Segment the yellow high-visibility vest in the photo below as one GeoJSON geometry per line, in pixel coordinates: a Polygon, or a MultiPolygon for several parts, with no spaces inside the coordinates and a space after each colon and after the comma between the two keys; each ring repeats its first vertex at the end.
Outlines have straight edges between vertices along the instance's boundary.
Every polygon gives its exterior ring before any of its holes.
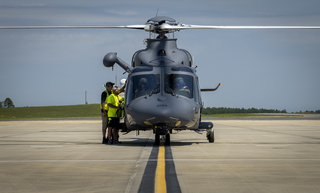
{"type": "MultiPolygon", "coordinates": [[[[109,96],[109,91],[108,93],[107,89],[104,91],[102,92],[106,92],[107,96],[105,100],[105,105],[104,103],[105,107],[105,110],[108,111],[109,109],[108,105],[107,104],[107,99],[109,96]]],[[[103,109],[101,103],[100,104],[100,109],[103,109]]],[[[112,91],[111,92],[112,94],[112,91]]]]}
{"type": "MultiPolygon", "coordinates": [[[[118,101],[120,100],[124,101],[124,97],[123,99],[122,97],[112,94],[111,95],[107,97],[107,103],[110,104],[111,104],[115,106],[119,106],[120,102],[118,101]]],[[[117,109],[115,108],[111,108],[109,107],[108,113],[108,117],[119,117],[119,115],[117,115],[117,109]]]]}

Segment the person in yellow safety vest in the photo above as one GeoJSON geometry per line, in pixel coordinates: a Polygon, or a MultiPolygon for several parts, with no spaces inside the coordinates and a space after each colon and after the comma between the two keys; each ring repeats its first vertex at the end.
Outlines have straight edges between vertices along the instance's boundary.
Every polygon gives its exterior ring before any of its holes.
{"type": "Polygon", "coordinates": [[[109,106],[108,115],[109,122],[108,123],[109,127],[108,134],[108,140],[109,138],[108,144],[117,144],[118,142],[118,131],[121,113],[122,108],[121,110],[120,104],[123,103],[124,100],[125,99],[119,96],[120,90],[118,87],[114,87],[112,90],[113,94],[112,94],[107,98],[108,108],[109,106]],[[113,134],[113,137],[114,141],[111,139],[111,135],[113,134]]]}
{"type": "MultiPolygon", "coordinates": [[[[102,143],[107,145],[108,141],[106,137],[106,131],[108,127],[108,112],[107,97],[111,95],[112,94],[112,90],[114,83],[110,82],[107,82],[105,86],[106,88],[106,90],[102,92],[101,97],[101,101],[100,105],[102,121],[102,132],[103,138],[102,143]]],[[[124,91],[126,84],[119,90],[122,92],[124,91]]]]}

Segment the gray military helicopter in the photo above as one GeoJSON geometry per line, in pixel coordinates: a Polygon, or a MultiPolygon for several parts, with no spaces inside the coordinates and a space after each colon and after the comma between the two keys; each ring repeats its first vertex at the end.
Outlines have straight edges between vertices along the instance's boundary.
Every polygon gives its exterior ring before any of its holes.
{"type": "Polygon", "coordinates": [[[320,26],[213,26],[193,25],[179,24],[175,19],[164,16],[157,16],[148,20],[145,24],[139,25],[117,26],[24,26],[0,27],[0,29],[24,29],[55,28],[121,28],[145,30],[149,33],[149,38],[146,39],[146,48],[135,52],[130,65],[119,58],[116,53],[111,52],[105,55],[103,62],[104,66],[112,68],[116,62],[128,75],[125,96],[125,103],[124,107],[125,113],[123,128],[124,132],[151,130],[155,133],[155,143],[157,146],[160,142],[160,136],[164,136],[166,145],[170,145],[170,134],[174,130],[192,130],[197,132],[206,131],[206,136],[210,143],[214,143],[214,132],[212,122],[201,122],[201,111],[203,107],[203,103],[200,95],[201,91],[214,91],[218,89],[221,84],[219,83],[217,87],[209,89],[200,89],[198,77],[196,73],[191,54],[186,50],[177,48],[177,39],[173,38],[168,38],[165,34],[170,34],[181,30],[190,29],[320,29],[320,26]]]}
{"type": "Polygon", "coordinates": [[[103,62],[104,66],[111,67],[116,63],[128,73],[127,83],[125,97],[125,109],[126,115],[124,121],[125,131],[129,132],[133,130],[153,130],[155,134],[155,143],[157,146],[160,142],[160,135],[165,136],[165,145],[170,145],[170,134],[174,130],[193,130],[197,132],[203,130],[207,130],[207,138],[212,144],[214,141],[213,123],[209,122],[201,122],[201,109],[204,107],[201,99],[200,91],[216,91],[221,84],[212,89],[200,89],[199,84],[198,76],[196,75],[191,54],[186,50],[177,48],[177,39],[171,39],[167,38],[166,34],[181,30],[173,27],[179,27],[174,19],[169,17],[160,16],[149,19],[145,25],[131,26],[127,26],[128,28],[143,29],[150,32],[150,36],[146,41],[146,49],[136,51],[132,57],[131,66],[119,58],[116,53],[109,53],[104,57],[103,62]],[[157,38],[152,38],[154,34],[158,34],[157,38]]]}
{"type": "Polygon", "coordinates": [[[111,67],[116,63],[128,73],[127,83],[125,97],[125,108],[126,114],[124,124],[127,131],[138,130],[153,130],[155,134],[155,144],[158,145],[160,141],[160,135],[165,136],[165,144],[170,146],[170,134],[174,130],[193,130],[197,132],[204,130],[210,143],[214,143],[214,135],[213,124],[210,122],[201,122],[201,112],[203,105],[200,93],[202,91],[214,91],[218,89],[221,84],[219,83],[217,87],[210,89],[200,89],[199,84],[198,76],[196,75],[191,54],[186,50],[177,48],[177,39],[173,38],[167,38],[166,34],[173,33],[185,29],[250,29],[259,28],[266,29],[270,28],[305,29],[319,29],[319,26],[210,26],[188,25],[177,23],[175,19],[163,16],[158,16],[148,20],[145,25],[123,26],[123,28],[140,29],[144,30],[150,33],[150,37],[146,41],[146,49],[136,51],[132,57],[131,66],[119,58],[116,53],[109,53],[104,57],[103,62],[104,66],[111,67]],[[156,38],[152,38],[154,34],[158,34],[156,38]]]}

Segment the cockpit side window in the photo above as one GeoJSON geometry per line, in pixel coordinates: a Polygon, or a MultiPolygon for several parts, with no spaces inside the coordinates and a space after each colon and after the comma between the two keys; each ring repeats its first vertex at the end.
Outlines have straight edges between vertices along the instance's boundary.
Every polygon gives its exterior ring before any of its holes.
{"type": "Polygon", "coordinates": [[[152,94],[156,94],[160,92],[160,75],[158,74],[142,74],[144,75],[140,75],[132,76],[128,84],[127,97],[127,103],[131,102],[134,99],[139,97],[148,95],[152,94]]]}
{"type": "Polygon", "coordinates": [[[197,91],[193,76],[188,75],[178,74],[167,74],[165,80],[165,92],[169,94],[180,95],[187,97],[195,101],[196,102],[198,102],[197,91]]]}

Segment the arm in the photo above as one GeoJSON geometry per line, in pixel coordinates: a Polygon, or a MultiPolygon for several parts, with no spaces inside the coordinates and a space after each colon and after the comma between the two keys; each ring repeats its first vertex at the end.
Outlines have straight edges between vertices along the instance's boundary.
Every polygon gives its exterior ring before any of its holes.
{"type": "Polygon", "coordinates": [[[107,112],[105,108],[106,93],[104,92],[103,91],[101,98],[101,104],[104,116],[107,116],[107,112]]]}
{"type": "Polygon", "coordinates": [[[108,103],[108,106],[112,108],[115,108],[119,110],[120,108],[121,107],[117,107],[110,103],[108,103]]]}
{"type": "Polygon", "coordinates": [[[103,100],[101,100],[101,104],[103,112],[104,114],[106,112],[105,107],[105,101],[103,100]]]}
{"type": "Polygon", "coordinates": [[[120,88],[120,92],[124,92],[124,90],[126,86],[127,81],[126,81],[123,87],[120,88]]]}
{"type": "Polygon", "coordinates": [[[112,95],[110,95],[107,99],[107,104],[109,108],[110,108],[121,109],[113,104],[115,104],[115,102],[112,95]]]}

